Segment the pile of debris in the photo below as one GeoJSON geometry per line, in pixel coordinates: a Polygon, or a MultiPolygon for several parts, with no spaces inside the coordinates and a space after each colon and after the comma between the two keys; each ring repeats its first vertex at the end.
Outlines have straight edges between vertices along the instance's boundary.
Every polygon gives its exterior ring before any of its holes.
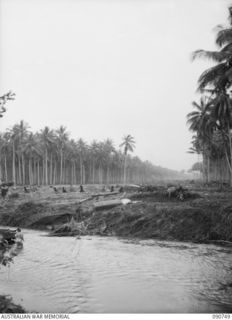
{"type": "Polygon", "coordinates": [[[78,223],[72,218],[70,221],[70,222],[64,224],[56,228],[55,230],[51,231],[49,235],[52,236],[73,236],[86,235],[87,233],[87,229],[85,224],[83,221],[78,223]]]}

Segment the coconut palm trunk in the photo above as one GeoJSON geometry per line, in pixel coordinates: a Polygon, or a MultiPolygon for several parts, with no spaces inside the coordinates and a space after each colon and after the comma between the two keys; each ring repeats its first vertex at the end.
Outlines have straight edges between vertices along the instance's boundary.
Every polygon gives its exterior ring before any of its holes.
{"type": "Polygon", "coordinates": [[[61,150],[60,155],[60,184],[62,184],[63,176],[63,153],[61,150]]]}
{"type": "Polygon", "coordinates": [[[228,130],[229,150],[230,158],[228,162],[230,171],[230,186],[232,186],[232,141],[231,137],[230,128],[228,124],[228,130]]]}
{"type": "Polygon", "coordinates": [[[25,161],[23,151],[21,155],[22,165],[22,182],[24,186],[25,184],[25,161]]]}
{"type": "Polygon", "coordinates": [[[16,185],[16,172],[15,157],[15,143],[13,139],[12,146],[12,153],[13,151],[12,160],[12,177],[14,185],[15,187],[16,185]]]}
{"type": "Polygon", "coordinates": [[[124,159],[123,174],[123,184],[125,187],[126,183],[126,173],[127,159],[127,154],[125,154],[124,159]]]}
{"type": "Polygon", "coordinates": [[[5,181],[8,181],[8,177],[7,164],[7,159],[5,154],[4,160],[5,174],[5,181]]]}
{"type": "Polygon", "coordinates": [[[44,170],[45,175],[45,179],[44,180],[46,186],[48,183],[48,155],[47,148],[45,148],[45,153],[44,166],[45,172],[44,170]]]}

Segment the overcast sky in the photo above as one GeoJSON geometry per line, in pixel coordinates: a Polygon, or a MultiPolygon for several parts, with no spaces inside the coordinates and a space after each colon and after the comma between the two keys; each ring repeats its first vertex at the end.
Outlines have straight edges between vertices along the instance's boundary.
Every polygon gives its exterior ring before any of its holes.
{"type": "Polygon", "coordinates": [[[94,139],[101,140],[111,138],[117,148],[125,134],[131,134],[136,139],[136,149],[134,153],[144,160],[148,160],[157,165],[179,170],[189,168],[198,158],[187,153],[192,136],[186,125],[186,114],[191,111],[191,101],[200,99],[195,93],[199,74],[211,65],[206,61],[191,62],[191,52],[197,49],[215,49],[213,28],[219,24],[227,24],[229,0],[70,0],[0,0],[0,43],[1,47],[0,66],[0,95],[12,89],[16,94],[16,101],[8,103],[7,112],[1,122],[0,130],[4,130],[22,119],[29,123],[32,130],[38,130],[47,125],[53,129],[62,125],[66,126],[72,137],[77,139],[81,137],[89,143],[94,139]]]}

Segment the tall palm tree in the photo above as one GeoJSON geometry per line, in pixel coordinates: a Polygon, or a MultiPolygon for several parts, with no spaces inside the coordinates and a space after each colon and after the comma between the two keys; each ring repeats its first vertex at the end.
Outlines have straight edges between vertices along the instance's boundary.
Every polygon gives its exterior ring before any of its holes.
{"type": "Polygon", "coordinates": [[[203,178],[207,183],[209,179],[209,170],[210,164],[209,149],[212,133],[215,126],[215,122],[211,115],[211,111],[209,106],[206,102],[206,100],[202,97],[199,104],[194,101],[191,105],[197,110],[190,112],[187,116],[187,123],[189,126],[190,131],[196,132],[197,136],[196,136],[195,140],[197,140],[197,145],[198,147],[202,146],[203,166],[203,178]]]}
{"type": "Polygon", "coordinates": [[[90,145],[90,149],[89,147],[90,153],[91,169],[92,176],[91,181],[93,185],[95,182],[95,173],[97,158],[99,150],[99,143],[95,140],[94,139],[90,145]]]}
{"type": "Polygon", "coordinates": [[[123,147],[124,153],[124,160],[123,177],[123,183],[125,186],[126,182],[126,169],[127,155],[129,151],[132,153],[135,147],[135,141],[133,137],[129,134],[127,135],[123,137],[123,141],[120,145],[120,147],[123,147]]]}
{"type": "Polygon", "coordinates": [[[232,101],[228,94],[224,91],[220,91],[214,98],[209,101],[209,105],[211,108],[211,115],[215,122],[216,129],[221,133],[223,140],[225,156],[227,161],[227,163],[230,173],[230,177],[231,187],[232,185],[232,139],[231,135],[232,123],[232,101]]]}
{"type": "Polygon", "coordinates": [[[54,138],[54,132],[47,126],[45,126],[40,132],[40,139],[42,148],[44,152],[43,163],[43,172],[44,182],[46,186],[48,183],[48,151],[50,148],[53,142],[54,138]]]}
{"type": "MultiPolygon", "coordinates": [[[[24,149],[25,154],[28,156],[28,174],[29,184],[31,185],[35,183],[35,177],[34,179],[35,171],[34,169],[33,171],[33,167],[32,162],[34,157],[34,159],[42,153],[40,149],[39,150],[39,145],[36,139],[36,137],[32,132],[30,133],[29,133],[27,141],[25,142],[24,149]]],[[[34,168],[35,170],[35,166],[34,164],[34,168]]]]}
{"type": "Polygon", "coordinates": [[[25,184],[25,168],[24,149],[24,145],[28,135],[29,124],[28,124],[23,120],[22,119],[19,123],[14,126],[15,128],[17,142],[18,156],[19,175],[19,182],[23,184],[25,184]]]}
{"type": "Polygon", "coordinates": [[[3,170],[1,167],[0,171],[1,173],[0,177],[2,180],[3,176],[3,171],[4,173],[4,180],[7,181],[8,181],[8,163],[10,159],[10,149],[11,151],[10,142],[10,134],[7,132],[3,133],[2,133],[0,137],[0,160],[2,165],[3,163],[3,170]]]}
{"type": "Polygon", "coordinates": [[[106,183],[109,184],[110,182],[110,168],[112,160],[112,156],[115,151],[115,149],[113,141],[111,139],[107,138],[103,143],[102,148],[102,152],[104,153],[104,157],[106,168],[106,183]]]}
{"type": "Polygon", "coordinates": [[[85,170],[84,161],[86,156],[87,148],[88,148],[87,144],[84,140],[80,138],[77,142],[77,146],[79,158],[80,164],[80,184],[84,184],[85,182],[85,170]]]}
{"type": "Polygon", "coordinates": [[[215,127],[214,129],[220,131],[223,137],[225,154],[231,178],[231,186],[232,184],[232,143],[231,139],[232,119],[232,104],[228,92],[232,84],[232,7],[229,7],[229,14],[230,22],[228,27],[219,26],[217,29],[216,40],[215,42],[219,49],[216,51],[198,50],[193,53],[193,59],[198,58],[205,58],[210,59],[216,64],[202,73],[199,79],[198,84],[199,84],[198,89],[202,92],[207,91],[211,93],[211,98],[209,102],[211,110],[211,118],[214,119],[215,127]]]}
{"type": "Polygon", "coordinates": [[[66,154],[69,162],[69,166],[68,167],[70,170],[69,169],[67,173],[66,171],[66,175],[68,174],[69,176],[68,181],[72,182],[71,183],[71,185],[76,184],[76,160],[78,156],[78,153],[76,141],[73,139],[71,139],[67,144],[67,150],[66,154]]]}
{"type": "Polygon", "coordinates": [[[66,127],[65,127],[61,125],[56,131],[57,139],[58,148],[60,157],[60,184],[62,184],[64,179],[63,171],[64,153],[66,145],[67,144],[69,135],[67,131],[66,132],[66,127]]]}
{"type": "Polygon", "coordinates": [[[228,27],[218,26],[217,31],[215,42],[219,50],[215,51],[202,50],[196,50],[192,56],[193,60],[197,58],[203,58],[210,59],[217,64],[203,72],[199,79],[199,85],[198,90],[203,91],[208,88],[215,93],[219,91],[224,90],[231,84],[232,76],[232,22],[231,18],[232,11],[230,6],[229,13],[230,23],[228,27]]]}
{"type": "Polygon", "coordinates": [[[14,128],[8,130],[7,133],[8,136],[10,140],[10,142],[12,149],[12,178],[14,185],[15,187],[17,183],[16,178],[16,156],[15,145],[16,141],[17,133],[15,130],[15,127],[12,127],[14,128]]]}

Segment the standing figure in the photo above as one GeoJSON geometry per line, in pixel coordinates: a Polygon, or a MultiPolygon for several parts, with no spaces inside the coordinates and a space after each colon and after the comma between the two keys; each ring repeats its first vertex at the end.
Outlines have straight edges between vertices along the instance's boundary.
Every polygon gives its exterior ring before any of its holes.
{"type": "Polygon", "coordinates": [[[8,192],[9,188],[10,187],[5,186],[1,186],[1,195],[4,200],[8,192]]]}
{"type": "Polygon", "coordinates": [[[25,193],[29,193],[29,191],[25,185],[24,187],[24,191],[25,193]]]}
{"type": "Polygon", "coordinates": [[[24,238],[23,234],[20,228],[17,228],[15,235],[15,243],[18,247],[22,247],[23,246],[24,238]]]}
{"type": "Polygon", "coordinates": [[[55,193],[59,193],[58,189],[55,187],[53,187],[53,189],[55,193]]]}

